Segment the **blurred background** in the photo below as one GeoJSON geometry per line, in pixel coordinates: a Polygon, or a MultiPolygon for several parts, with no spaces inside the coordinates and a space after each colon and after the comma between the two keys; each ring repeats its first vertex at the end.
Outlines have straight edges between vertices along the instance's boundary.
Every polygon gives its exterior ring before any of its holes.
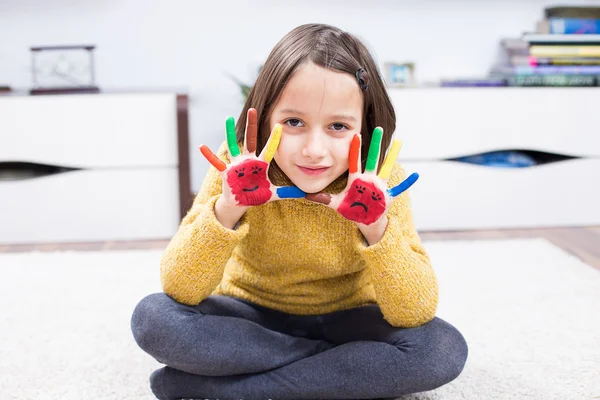
{"type": "MultiPolygon", "coordinates": [[[[2,0],[0,25],[4,39],[0,47],[0,82],[23,88],[31,87],[30,47],[63,44],[96,44],[97,83],[104,89],[144,89],[161,88],[186,90],[190,97],[190,134],[192,144],[205,143],[214,147],[221,142],[225,116],[239,116],[242,102],[238,87],[224,72],[230,73],[245,82],[252,83],[258,69],[274,45],[289,31],[298,25],[311,22],[332,24],[355,34],[364,40],[383,67],[385,61],[412,61],[416,63],[416,75],[420,81],[433,81],[441,78],[480,76],[486,74],[497,55],[500,39],[507,37],[519,37],[523,31],[534,30],[536,22],[543,18],[543,8],[557,3],[543,0],[511,1],[374,0],[369,2],[350,0],[314,1],[229,1],[209,2],[189,0],[160,1],[110,0],[99,2],[89,0],[73,1],[63,0],[33,1],[2,0]]],[[[198,190],[206,168],[203,157],[191,146],[192,188],[198,190]]],[[[599,1],[568,1],[559,3],[577,5],[600,5],[599,1]]]]}
{"type": "MultiPolygon", "coordinates": [[[[10,88],[0,100],[4,100],[3,131],[0,158],[5,168],[4,176],[27,175],[28,163],[37,164],[35,174],[66,172],[73,169],[171,168],[178,176],[144,177],[149,182],[163,181],[178,196],[149,205],[148,212],[166,206],[165,227],[152,233],[112,235],[112,239],[169,238],[201,184],[208,165],[197,149],[203,143],[215,150],[224,138],[224,120],[228,115],[238,117],[244,100],[243,87],[250,87],[270,50],[286,33],[302,23],[317,22],[335,25],[358,36],[370,49],[385,76],[398,117],[397,136],[405,140],[400,162],[423,176],[413,192],[417,225],[422,230],[446,230],[595,225],[600,223],[599,213],[577,203],[583,198],[596,201],[588,165],[563,168],[565,160],[597,158],[598,139],[589,133],[599,121],[590,108],[599,97],[596,85],[600,56],[591,54],[592,64],[573,63],[574,71],[559,72],[550,61],[539,74],[532,65],[529,45],[557,45],[551,40],[523,35],[549,33],[549,19],[563,17],[596,20],[593,7],[600,7],[600,1],[581,0],[547,1],[404,0],[398,1],[234,1],[206,2],[189,0],[161,1],[122,0],[92,1],[29,1],[3,0],[0,6],[0,85],[10,88]],[[54,96],[44,70],[54,58],[55,64],[93,64],[92,88],[101,92],[102,106],[84,95],[54,96]],[[552,202],[556,176],[580,182],[564,192],[569,211],[557,217],[556,204],[552,202]],[[88,46],[81,54],[59,55],[47,46],[88,46]],[[25,140],[47,145],[43,155],[25,150],[25,140]],[[439,202],[449,192],[458,192],[471,201],[439,202]],[[21,95],[40,88],[39,96],[29,105],[25,105],[21,95]],[[525,172],[492,171],[482,165],[529,169],[525,172]],[[139,93],[171,95],[150,105],[151,99],[139,93]],[[57,135],[65,122],[76,133],[57,135]],[[19,112],[30,116],[27,129],[19,112]],[[551,163],[547,170],[527,168],[551,163]],[[172,112],[170,102],[177,102],[179,113],[172,112]],[[46,116],[34,116],[33,106],[46,116]],[[480,167],[467,170],[466,162],[480,167]],[[541,207],[547,211],[531,218],[541,207]],[[488,191],[480,189],[494,180],[488,191]]],[[[159,191],[134,191],[125,196],[102,200],[118,209],[120,203],[157,195],[159,191]]],[[[15,225],[15,211],[2,218],[3,226],[15,225]]],[[[600,45],[591,25],[586,43],[600,45]]],[[[23,204],[24,193],[11,195],[9,202],[23,204]]],[[[15,189],[15,181],[6,178],[5,188],[22,190],[23,182],[15,189]]],[[[56,238],[57,241],[77,241],[77,234],[56,238]]],[[[91,185],[81,190],[90,197],[91,185]]],[[[9,232],[1,240],[11,242],[9,232]]],[[[27,191],[33,196],[42,188],[27,191]]],[[[128,187],[126,178],[118,188],[128,187]]],[[[18,237],[27,239],[27,230],[18,237]]]]}

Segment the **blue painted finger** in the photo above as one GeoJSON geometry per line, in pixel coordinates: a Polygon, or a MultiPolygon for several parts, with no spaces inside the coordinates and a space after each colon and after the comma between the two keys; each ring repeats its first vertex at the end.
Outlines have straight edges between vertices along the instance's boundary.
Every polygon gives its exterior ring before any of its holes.
{"type": "Polygon", "coordinates": [[[388,192],[391,197],[395,197],[399,195],[403,192],[410,188],[417,180],[419,177],[418,173],[413,173],[411,175],[398,185],[393,188],[389,189],[388,188],[388,192]]]}
{"type": "Polygon", "coordinates": [[[281,187],[277,188],[277,194],[281,199],[286,198],[301,198],[305,197],[306,193],[294,186],[288,186],[284,187],[281,187]]]}

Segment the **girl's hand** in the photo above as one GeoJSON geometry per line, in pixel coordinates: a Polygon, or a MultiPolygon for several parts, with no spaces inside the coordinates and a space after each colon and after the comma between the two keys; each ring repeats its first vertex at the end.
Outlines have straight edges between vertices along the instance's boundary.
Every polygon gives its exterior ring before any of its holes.
{"type": "Polygon", "coordinates": [[[376,173],[377,169],[383,131],[381,127],[376,127],[373,133],[366,165],[365,172],[360,172],[361,158],[361,136],[357,133],[353,138],[350,146],[349,157],[349,173],[347,186],[342,193],[336,194],[319,193],[306,195],[306,199],[325,204],[339,212],[342,216],[359,224],[370,225],[381,219],[389,208],[393,199],[409,188],[418,178],[418,174],[414,173],[394,188],[387,189],[387,180],[401,148],[400,140],[394,140],[379,174],[376,173]]]}
{"type": "Polygon", "coordinates": [[[222,173],[223,189],[222,199],[226,205],[245,206],[256,206],[272,201],[287,198],[300,198],[305,196],[304,192],[294,186],[280,187],[272,185],[268,178],[268,171],[269,163],[273,158],[279,144],[282,131],[281,125],[277,124],[274,128],[264,149],[257,158],[256,154],[257,132],[257,111],[251,107],[248,111],[243,153],[241,154],[237,143],[234,117],[229,117],[226,121],[227,143],[231,164],[226,164],[221,160],[205,145],[200,146],[200,150],[209,162],[222,173]]]}

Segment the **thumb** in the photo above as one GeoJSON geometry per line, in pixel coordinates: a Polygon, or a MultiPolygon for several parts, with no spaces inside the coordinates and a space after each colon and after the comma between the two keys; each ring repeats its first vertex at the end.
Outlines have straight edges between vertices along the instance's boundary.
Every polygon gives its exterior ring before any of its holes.
{"type": "Polygon", "coordinates": [[[306,194],[305,198],[310,201],[323,204],[328,206],[331,202],[331,198],[332,196],[330,194],[326,193],[318,192],[320,193],[312,193],[306,194]]]}

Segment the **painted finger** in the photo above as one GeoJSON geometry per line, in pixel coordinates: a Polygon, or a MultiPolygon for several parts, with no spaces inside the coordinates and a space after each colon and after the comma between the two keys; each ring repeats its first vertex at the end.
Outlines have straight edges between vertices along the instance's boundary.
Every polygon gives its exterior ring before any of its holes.
{"type": "Polygon", "coordinates": [[[247,114],[246,126],[245,135],[245,151],[249,153],[253,153],[256,151],[257,143],[257,133],[258,129],[257,124],[257,111],[253,108],[249,108],[247,114]]]}
{"type": "Polygon", "coordinates": [[[229,117],[226,121],[226,126],[227,142],[230,153],[232,157],[236,157],[240,155],[239,145],[238,147],[235,126],[235,121],[233,117],[229,117]]]}
{"type": "Polygon", "coordinates": [[[328,206],[331,202],[332,197],[330,194],[326,193],[318,192],[320,193],[314,193],[306,194],[305,198],[310,201],[323,204],[328,206]]]}
{"type": "Polygon", "coordinates": [[[268,164],[273,159],[280,142],[281,137],[282,133],[282,127],[280,124],[276,124],[262,153],[261,156],[268,164]]]}
{"type": "Polygon", "coordinates": [[[395,139],[392,144],[391,148],[386,157],[378,176],[382,179],[387,180],[391,172],[392,168],[395,163],[397,159],[402,146],[402,142],[398,139],[395,139]]]}
{"type": "Polygon", "coordinates": [[[359,171],[360,167],[360,156],[361,138],[359,134],[355,134],[352,139],[350,146],[349,157],[348,164],[349,162],[349,173],[355,173],[359,171]]]}
{"type": "Polygon", "coordinates": [[[201,153],[202,153],[207,160],[218,170],[222,172],[226,169],[226,164],[221,160],[205,145],[201,145],[200,148],[201,153]]]}
{"type": "Polygon", "coordinates": [[[389,195],[393,198],[399,195],[405,191],[409,188],[416,182],[419,177],[418,173],[413,173],[411,175],[398,185],[393,188],[389,189],[388,190],[389,195]]]}
{"type": "Polygon", "coordinates": [[[380,127],[376,127],[373,132],[368,154],[366,166],[366,172],[375,172],[377,168],[378,161],[380,152],[381,142],[383,133],[383,129],[380,127]]]}
{"type": "Polygon", "coordinates": [[[283,187],[278,187],[276,191],[277,196],[281,199],[294,198],[301,198],[305,197],[306,193],[301,190],[297,187],[293,186],[287,186],[283,187]]]}

